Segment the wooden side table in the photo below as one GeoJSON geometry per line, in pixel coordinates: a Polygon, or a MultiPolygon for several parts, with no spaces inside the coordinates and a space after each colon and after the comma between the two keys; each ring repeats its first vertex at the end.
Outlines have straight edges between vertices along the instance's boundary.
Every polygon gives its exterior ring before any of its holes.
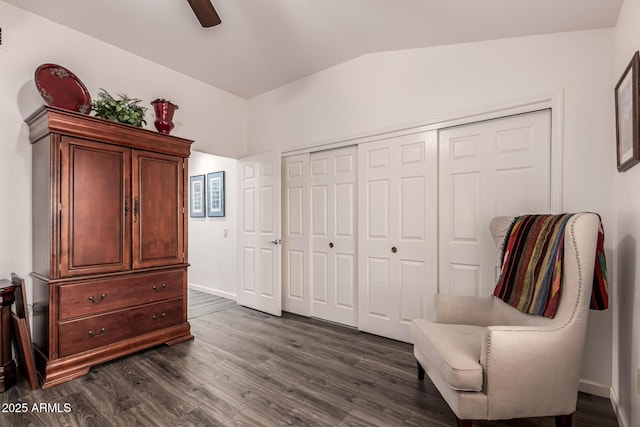
{"type": "Polygon", "coordinates": [[[11,281],[5,280],[0,280],[0,392],[4,392],[16,384],[16,366],[12,356],[11,336],[12,332],[11,321],[11,306],[14,301],[14,291],[15,287],[11,281]]]}

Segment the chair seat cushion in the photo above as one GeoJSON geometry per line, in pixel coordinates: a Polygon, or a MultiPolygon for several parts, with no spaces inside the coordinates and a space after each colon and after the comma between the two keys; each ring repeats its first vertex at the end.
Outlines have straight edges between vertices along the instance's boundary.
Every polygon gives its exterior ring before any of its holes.
{"type": "Polygon", "coordinates": [[[442,378],[447,382],[452,389],[462,391],[482,391],[483,381],[483,369],[479,362],[485,328],[481,326],[435,323],[425,319],[416,319],[412,321],[411,332],[415,348],[427,359],[431,368],[437,370],[442,378]]]}

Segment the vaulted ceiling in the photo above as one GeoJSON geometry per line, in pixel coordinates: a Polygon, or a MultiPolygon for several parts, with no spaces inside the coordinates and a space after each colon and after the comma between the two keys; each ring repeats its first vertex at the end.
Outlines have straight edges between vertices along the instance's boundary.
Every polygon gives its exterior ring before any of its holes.
{"type": "Polygon", "coordinates": [[[98,1],[76,0],[53,1],[31,0],[0,0],[22,8],[178,71],[209,84],[244,98],[249,98],[346,61],[371,52],[424,47],[550,33],[611,27],[615,25],[623,0],[212,0],[223,24],[210,28],[202,28],[186,0],[118,0],[98,1]]]}

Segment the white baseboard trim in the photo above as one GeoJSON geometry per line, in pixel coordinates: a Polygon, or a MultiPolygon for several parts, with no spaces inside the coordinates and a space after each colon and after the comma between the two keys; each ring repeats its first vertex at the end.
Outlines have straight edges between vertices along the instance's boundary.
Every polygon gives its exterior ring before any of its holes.
{"type": "Polygon", "coordinates": [[[629,420],[623,410],[619,405],[619,400],[615,391],[612,386],[610,389],[610,395],[609,397],[615,414],[620,427],[626,427],[630,426],[629,420]]]}
{"type": "Polygon", "coordinates": [[[580,379],[579,386],[579,391],[589,394],[594,395],[601,397],[608,398],[610,397],[610,392],[611,388],[610,385],[600,383],[584,379],[580,379]]]}
{"type": "Polygon", "coordinates": [[[188,288],[198,291],[217,296],[229,299],[236,301],[236,294],[225,291],[218,290],[203,286],[192,283],[188,283],[188,288]]]}

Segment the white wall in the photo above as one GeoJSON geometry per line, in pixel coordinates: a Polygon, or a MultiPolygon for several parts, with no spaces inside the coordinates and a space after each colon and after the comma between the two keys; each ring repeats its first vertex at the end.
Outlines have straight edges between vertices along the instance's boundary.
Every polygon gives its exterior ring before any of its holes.
{"type": "MultiPolygon", "coordinates": [[[[175,116],[176,127],[171,134],[195,140],[193,149],[231,156],[240,156],[246,151],[247,101],[55,23],[0,1],[0,25],[3,31],[3,45],[0,49],[0,199],[2,205],[0,212],[0,278],[8,278],[11,272],[16,272],[28,279],[31,268],[31,149],[23,119],[43,103],[34,85],[33,74],[38,65],[48,62],[60,64],[70,69],[83,81],[94,97],[101,86],[114,94],[121,92],[143,99],[146,105],[158,96],[170,99],[180,107],[175,116]]],[[[148,128],[153,128],[153,111],[147,113],[148,128]]]]}
{"type": "MultiPolygon", "coordinates": [[[[611,140],[613,130],[611,78],[612,68],[612,30],[596,30],[371,54],[337,66],[249,100],[249,153],[278,149],[285,150],[326,141],[337,141],[391,129],[413,122],[436,122],[441,115],[451,116],[461,111],[481,110],[486,106],[521,98],[564,91],[563,207],[565,211],[594,211],[602,214],[605,230],[612,230],[611,195],[611,167],[615,155],[611,140]]],[[[595,384],[595,390],[606,395],[611,382],[611,340],[612,316],[610,311],[590,315],[582,378],[595,384]]],[[[610,239],[605,244],[609,256],[614,248],[610,239]]]]}
{"type": "MultiPolygon", "coordinates": [[[[616,272],[616,294],[613,300],[614,314],[614,363],[613,367],[614,387],[617,392],[622,418],[627,427],[640,425],[640,397],[637,371],[640,367],[640,264],[638,260],[638,242],[640,238],[640,198],[637,190],[640,186],[640,166],[636,166],[622,173],[612,169],[614,192],[613,213],[616,226],[613,243],[616,250],[616,255],[613,261],[616,272]]],[[[640,0],[625,0],[614,33],[614,65],[612,75],[609,80],[612,93],[618,80],[629,63],[634,52],[640,49],[640,0]]],[[[616,140],[613,133],[607,144],[613,146],[616,140]]]]}
{"type": "Polygon", "coordinates": [[[198,152],[193,152],[189,162],[189,176],[205,175],[212,172],[225,171],[225,217],[203,218],[189,218],[189,251],[188,255],[191,266],[189,270],[189,286],[198,290],[229,298],[235,299],[236,291],[236,249],[237,233],[236,170],[237,160],[198,152]],[[227,229],[227,237],[224,236],[227,229]]]}

